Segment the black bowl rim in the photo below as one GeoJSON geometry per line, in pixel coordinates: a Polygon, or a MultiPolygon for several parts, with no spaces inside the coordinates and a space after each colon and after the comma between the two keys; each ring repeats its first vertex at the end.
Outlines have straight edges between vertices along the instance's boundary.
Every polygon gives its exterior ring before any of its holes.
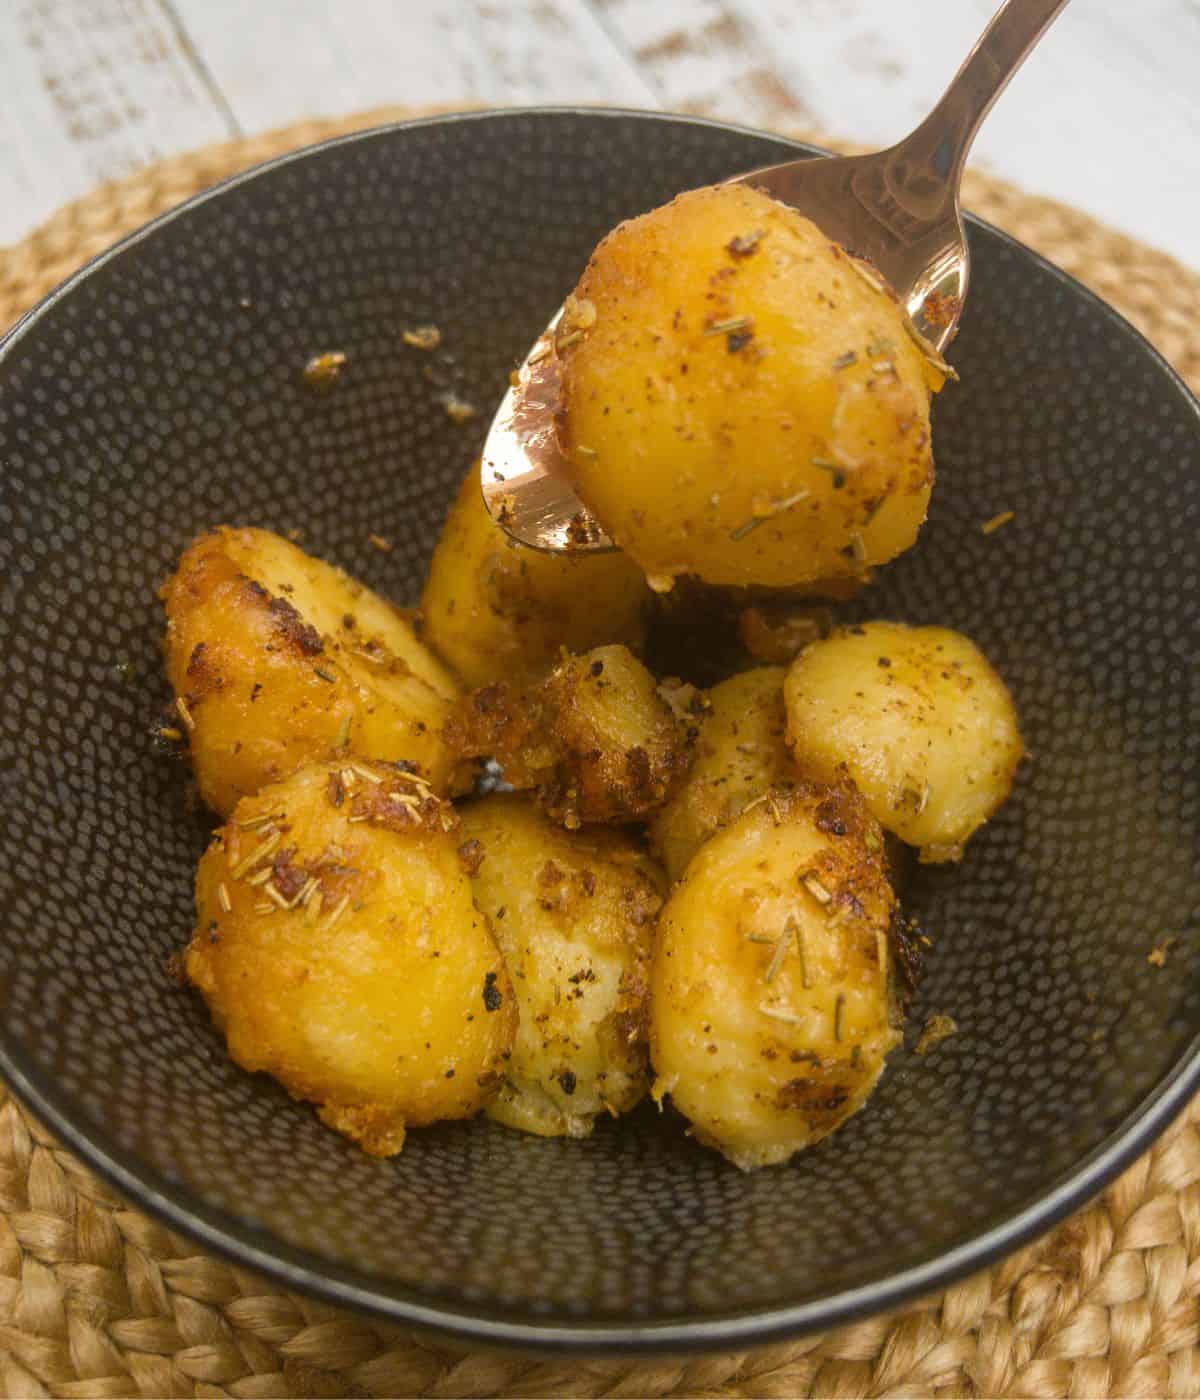
{"type": "MultiPolygon", "coordinates": [[[[748,1348],[838,1326],[936,1292],[1008,1255],[1085,1204],[1154,1142],[1200,1088],[1200,1032],[1161,1081],[1109,1136],[1032,1203],[951,1249],[882,1280],[795,1305],[649,1323],[527,1320],[505,1311],[428,1300],[406,1289],[386,1289],[377,1278],[303,1250],[202,1201],[117,1145],[101,1127],[82,1127],[72,1118],[66,1096],[32,1064],[0,1025],[0,1071],[11,1090],[64,1144],[100,1176],[154,1218],[236,1264],[336,1306],[373,1313],[425,1331],[494,1348],[573,1355],[656,1354],[748,1348]]],[[[631,108],[546,106],[473,110],[389,123],[303,147],[239,172],[160,215],[93,258],[22,316],[0,341],[0,364],[33,323],[95,270],[183,214],[243,182],[317,152],[412,128],[542,115],[679,122],[770,140],[815,155],[829,154],[818,147],[755,128],[684,115],[631,108]]],[[[1098,309],[1129,342],[1132,350],[1150,359],[1192,408],[1200,432],[1200,402],[1160,352],[1120,313],[1076,279],[1004,231],[968,212],[965,221],[987,230],[1098,309]]]]}

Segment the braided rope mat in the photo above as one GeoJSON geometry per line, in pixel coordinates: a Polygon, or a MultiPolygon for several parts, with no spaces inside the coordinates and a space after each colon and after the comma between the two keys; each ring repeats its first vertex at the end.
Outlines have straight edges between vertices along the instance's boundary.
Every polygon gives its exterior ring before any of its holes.
{"type": "MultiPolygon", "coordinates": [[[[1200,1397],[1200,1099],[1105,1195],[1050,1235],[990,1270],[901,1312],[758,1351],[682,1360],[539,1361],[433,1345],[396,1326],[336,1311],[202,1253],[131,1208],[58,1145],[0,1088],[0,1393],[9,1397],[162,1397],[509,1396],[767,1396],[1200,1397]]],[[[342,121],[316,121],[167,160],[68,205],[16,247],[0,249],[0,329],[86,261],[122,235],[228,174],[313,141],[414,114],[387,108],[342,121]]],[[[1200,275],[1081,214],[976,172],[967,178],[966,203],[1085,281],[1132,320],[1200,391],[1200,275]]]]}

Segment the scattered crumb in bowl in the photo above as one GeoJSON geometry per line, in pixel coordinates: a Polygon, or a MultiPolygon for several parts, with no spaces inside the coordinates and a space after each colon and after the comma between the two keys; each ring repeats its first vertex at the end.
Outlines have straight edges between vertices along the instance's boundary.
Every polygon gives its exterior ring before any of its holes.
{"type": "Polygon", "coordinates": [[[980,526],[981,533],[985,535],[991,535],[1011,522],[1015,517],[1015,512],[1011,510],[1006,510],[991,517],[980,526]]]}
{"type": "Polygon", "coordinates": [[[405,344],[423,351],[431,351],[437,348],[441,343],[442,335],[438,325],[428,324],[409,329],[405,329],[402,334],[405,344]]]}
{"type": "Polygon", "coordinates": [[[1147,958],[1148,963],[1157,968],[1162,968],[1166,965],[1168,953],[1177,940],[1172,936],[1168,936],[1161,941],[1149,954],[1147,958]]]}
{"type": "Polygon", "coordinates": [[[442,400],[446,414],[455,424],[463,424],[477,416],[477,409],[471,404],[452,392],[445,395],[442,400]]]}
{"type": "Polygon", "coordinates": [[[945,1040],[959,1033],[959,1026],[953,1017],[942,1013],[933,1013],[926,1021],[915,1047],[915,1052],[919,1057],[929,1053],[945,1040]]]}
{"type": "Polygon", "coordinates": [[[334,387],[347,361],[346,353],[339,351],[329,351],[315,355],[309,359],[304,368],[303,375],[306,385],[315,392],[327,392],[334,387]]]}

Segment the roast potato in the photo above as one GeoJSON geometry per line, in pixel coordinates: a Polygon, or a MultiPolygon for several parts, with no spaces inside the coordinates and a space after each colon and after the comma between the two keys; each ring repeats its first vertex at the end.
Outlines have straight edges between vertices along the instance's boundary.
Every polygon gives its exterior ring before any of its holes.
{"type": "Polygon", "coordinates": [[[769,793],[699,848],[661,914],[651,982],[651,1044],[656,1099],[666,1095],[691,1121],[694,1135],[744,1169],[776,1164],[829,1134],[863,1105],[882,1071],[885,1057],[899,1038],[892,1025],[888,931],[895,900],[883,869],[881,832],[852,786],[807,787],[769,793]]]}
{"type": "Polygon", "coordinates": [[[421,602],[422,638],[469,687],[533,672],[551,665],[562,647],[578,652],[606,643],[622,643],[638,649],[644,635],[649,593],[642,572],[621,553],[555,554],[520,546],[493,522],[483,503],[478,461],[463,481],[434,551],[421,602]]]}
{"type": "Polygon", "coordinates": [[[442,731],[458,689],[447,670],[425,649],[399,611],[337,568],[309,556],[288,541],[264,530],[223,527],[199,538],[184,552],[178,569],[161,590],[167,613],[165,646],[167,670],[186,727],[201,796],[221,815],[228,815],[239,799],[309,763],[344,754],[412,762],[439,792],[458,790],[470,776],[444,743],[442,731]]]}
{"type": "Polygon", "coordinates": [[[661,904],[662,876],[632,838],[621,832],[595,827],[568,833],[541,814],[526,795],[497,793],[461,809],[463,848],[474,869],[472,879],[477,905],[489,918],[512,980],[519,1012],[519,1028],[502,1087],[486,1108],[489,1115],[510,1126],[543,1135],[588,1136],[598,1113],[621,1113],[636,1105],[648,1087],[646,1004],[655,917],[661,904]]]}
{"type": "Polygon", "coordinates": [[[800,766],[820,777],[832,778],[844,763],[878,822],[907,843],[920,849],[922,861],[957,860],[965,842],[1006,800],[1024,751],[1013,701],[1005,685],[976,646],[962,634],[943,628],[876,622],[843,629],[805,649],[790,668],[785,685],[789,740],[800,766]]]}
{"type": "Polygon", "coordinates": [[[474,906],[453,810],[420,778],[384,763],[312,764],[239,804],[200,862],[196,882],[197,923],[184,962],[187,978],[201,991],[234,1059],[243,1069],[272,1073],[293,1096],[319,1104],[322,1120],[379,1157],[400,1151],[407,1127],[475,1114],[499,1085],[516,1030],[517,1008],[508,976],[486,919],[474,906]]]}
{"type": "Polygon", "coordinates": [[[669,204],[618,226],[597,246],[555,333],[562,387],[559,435],[577,493],[615,540],[661,590],[680,574],[693,574],[715,583],[789,586],[859,574],[912,546],[924,519],[933,479],[928,405],[947,368],[917,345],[903,311],[876,273],[849,257],[800,214],[743,185],[723,185],[684,193],[669,204]]]}
{"type": "Polygon", "coordinates": [[[751,801],[775,787],[786,787],[794,782],[798,772],[785,740],[786,726],[782,687],[786,671],[779,667],[764,667],[737,674],[707,691],[707,711],[699,720],[699,734],[690,771],[665,805],[652,814],[649,824],[650,839],[672,882],[680,878],[693,855],[712,834],[738,816],[751,801]]]}
{"type": "Polygon", "coordinates": [[[500,764],[506,781],[517,789],[534,789],[545,812],[572,830],[587,822],[621,823],[641,818],[665,801],[687,771],[696,730],[693,718],[676,713],[660,693],[653,676],[624,645],[599,647],[581,655],[565,654],[547,676],[522,688],[503,681],[476,690],[461,700],[445,730],[451,749],[466,759],[490,755],[500,764]]]}

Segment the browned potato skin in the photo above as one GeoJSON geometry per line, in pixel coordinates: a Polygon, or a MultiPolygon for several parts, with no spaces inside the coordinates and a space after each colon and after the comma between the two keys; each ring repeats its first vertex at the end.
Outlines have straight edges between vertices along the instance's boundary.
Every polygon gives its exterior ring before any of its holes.
{"type": "Polygon", "coordinates": [[[666,1094],[692,1122],[694,1135],[745,1170],[778,1163],[828,1135],[865,1103],[898,1036],[891,1024],[888,931],[895,900],[883,869],[881,832],[849,784],[836,789],[815,787],[772,793],[710,839],[696,854],[662,912],[651,980],[651,1048],[657,1099],[666,1094]],[[778,940],[787,932],[790,940],[776,963],[778,940]],[[819,900],[803,881],[818,880],[819,900]]]}
{"type": "Polygon", "coordinates": [[[268,531],[223,527],[193,542],[161,591],[167,614],[165,653],[169,680],[186,707],[191,753],[201,794],[220,815],[228,815],[239,799],[309,763],[347,752],[376,759],[413,761],[439,792],[459,790],[469,776],[446,746],[441,733],[458,689],[452,678],[420,642],[399,612],[359,583],[268,531]]]}
{"type": "Polygon", "coordinates": [[[389,765],[357,761],[309,766],[240,803],[200,862],[196,882],[197,924],[185,957],[185,974],[203,995],[233,1059],[246,1070],[270,1072],[293,1096],[319,1104],[321,1118],[375,1156],[399,1152],[408,1127],[475,1114],[498,1085],[517,1029],[517,1009],[510,982],[486,919],[476,908],[460,856],[456,814],[420,780],[389,765]]]}
{"type": "Polygon", "coordinates": [[[717,831],[735,819],[749,803],[774,788],[791,786],[800,776],[786,740],[786,719],[782,689],[786,671],[779,667],[764,667],[737,674],[707,691],[708,710],[700,720],[692,769],[664,807],[652,814],[649,825],[650,839],[672,882],[681,878],[694,853],[717,831]]]}
{"type": "Polygon", "coordinates": [[[817,778],[832,778],[845,766],[875,817],[889,831],[920,850],[923,862],[957,860],[967,839],[994,814],[1009,796],[1024,750],[1012,697],[981,651],[966,637],[949,629],[873,622],[841,630],[805,649],[789,670],[785,686],[789,739],[798,762],[817,778]]]}
{"type": "Polygon", "coordinates": [[[521,547],[494,523],[484,505],[480,485],[480,467],[477,461],[462,483],[435,548],[421,602],[422,638],[468,686],[477,687],[501,678],[510,679],[543,670],[553,663],[562,647],[577,653],[605,643],[622,643],[637,651],[644,639],[649,592],[642,571],[620,553],[554,554],[521,547]]]}
{"type": "Polygon", "coordinates": [[[689,572],[715,583],[784,587],[858,574],[912,546],[925,515],[933,480],[928,401],[943,380],[909,336],[896,299],[861,276],[850,258],[800,214],[743,185],[724,185],[692,191],[615,229],[597,246],[556,335],[563,384],[559,434],[578,493],[621,547],[643,567],[656,589],[689,572]]]}
{"type": "Polygon", "coordinates": [[[620,823],[638,820],[665,802],[686,773],[696,732],[694,723],[676,715],[661,696],[651,673],[623,645],[596,648],[580,656],[564,655],[547,677],[522,690],[503,681],[477,690],[462,699],[445,731],[451,748],[465,758],[493,756],[514,788],[535,789],[539,805],[555,820],[574,830],[584,822],[620,823]]]}
{"type": "Polygon", "coordinates": [[[519,1010],[519,1028],[503,1086],[487,1107],[488,1115],[507,1125],[546,1136],[587,1137],[599,1113],[619,1114],[632,1108],[648,1090],[647,997],[655,918],[662,903],[663,875],[626,833],[595,827],[568,833],[541,814],[526,795],[495,794],[461,808],[461,833],[475,869],[472,880],[477,905],[489,918],[512,980],[519,1010]]]}

